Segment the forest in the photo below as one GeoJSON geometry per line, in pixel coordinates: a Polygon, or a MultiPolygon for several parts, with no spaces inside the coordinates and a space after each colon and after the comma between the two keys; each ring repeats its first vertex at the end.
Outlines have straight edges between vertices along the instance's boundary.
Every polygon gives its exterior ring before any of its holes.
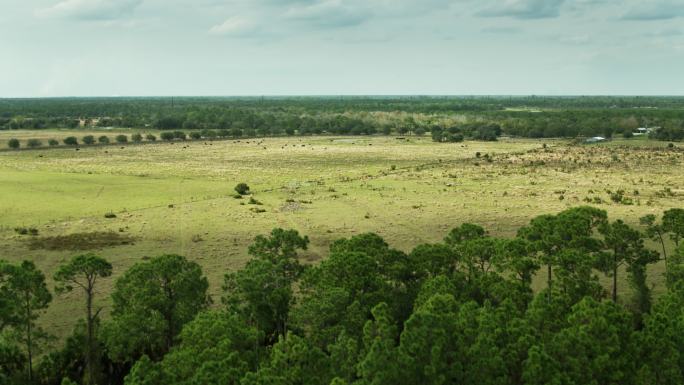
{"type": "Polygon", "coordinates": [[[369,135],[378,134],[421,135],[430,132],[435,141],[460,141],[463,137],[481,140],[494,140],[501,135],[537,138],[561,137],[566,138],[621,135],[628,138],[639,128],[650,128],[650,136],[655,139],[673,141],[684,140],[684,97],[520,97],[486,96],[470,97],[331,97],[239,97],[94,98],[0,99],[0,130],[94,127],[109,128],[145,128],[163,130],[204,130],[208,137],[254,137],[331,134],[338,135],[369,135]]]}
{"type": "Polygon", "coordinates": [[[537,215],[512,238],[495,237],[478,224],[463,223],[446,233],[441,243],[415,245],[409,253],[393,248],[377,234],[365,233],[333,241],[325,259],[315,265],[300,260],[300,254],[310,246],[309,236],[277,227],[266,235],[257,235],[249,247],[250,260],[239,270],[226,270],[221,298],[209,296],[207,279],[198,264],[178,255],[162,255],[138,261],[113,282],[111,261],[91,253],[76,255],[60,264],[48,286],[45,275],[30,261],[19,263],[0,262],[0,384],[242,384],[373,385],[416,384],[613,384],[684,384],[684,209],[667,209],[660,215],[645,215],[637,229],[595,207],[577,206],[552,215],[537,215]],[[56,346],[50,332],[40,326],[41,315],[55,296],[76,295],[82,302],[80,320],[70,336],[56,346]],[[664,261],[667,290],[655,296],[646,280],[650,265],[664,261]],[[105,318],[97,304],[102,285],[111,285],[112,309],[105,318]],[[541,290],[532,290],[532,277],[542,275],[546,283],[541,290]],[[628,295],[618,295],[621,287],[629,287],[628,295]]]}

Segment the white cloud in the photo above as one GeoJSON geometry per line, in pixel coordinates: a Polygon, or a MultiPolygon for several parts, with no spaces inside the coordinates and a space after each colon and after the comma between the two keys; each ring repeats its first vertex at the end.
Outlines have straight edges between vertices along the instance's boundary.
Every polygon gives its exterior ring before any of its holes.
{"type": "Polygon", "coordinates": [[[214,35],[235,36],[245,36],[251,33],[256,31],[256,24],[252,20],[241,17],[235,16],[227,19],[222,23],[216,25],[211,28],[209,32],[214,35]]]}
{"type": "Polygon", "coordinates": [[[85,20],[113,20],[123,18],[131,15],[137,7],[143,3],[143,0],[63,0],[50,7],[38,10],[38,15],[43,17],[66,18],[85,20]]]}

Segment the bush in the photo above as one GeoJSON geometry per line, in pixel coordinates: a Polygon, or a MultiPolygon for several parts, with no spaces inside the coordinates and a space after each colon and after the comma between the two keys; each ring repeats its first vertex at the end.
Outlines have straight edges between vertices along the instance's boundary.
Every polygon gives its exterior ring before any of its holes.
{"type": "Polygon", "coordinates": [[[146,140],[151,141],[153,142],[157,140],[156,136],[152,134],[148,134],[145,136],[146,140]]]}
{"type": "Polygon", "coordinates": [[[105,214],[104,217],[110,219],[118,217],[113,212],[109,212],[105,214]]]}
{"type": "Polygon", "coordinates": [[[101,136],[98,138],[98,142],[101,144],[109,144],[110,142],[109,138],[106,136],[101,136]]]}
{"type": "Polygon", "coordinates": [[[12,149],[16,149],[20,148],[20,143],[18,139],[13,138],[8,141],[8,147],[12,149]]]}
{"type": "Polygon", "coordinates": [[[122,135],[117,135],[115,139],[117,142],[118,143],[127,143],[128,141],[128,137],[126,135],[120,134],[122,135]]]}
{"type": "Polygon", "coordinates": [[[235,191],[240,195],[247,195],[250,193],[250,189],[248,185],[245,183],[239,183],[239,184],[235,186],[235,191]]]}
{"type": "Polygon", "coordinates": [[[91,145],[95,143],[95,139],[94,136],[90,135],[89,135],[82,137],[82,142],[87,145],[91,145]]]}
{"type": "Polygon", "coordinates": [[[34,148],[41,147],[43,143],[42,142],[41,140],[37,139],[29,139],[27,142],[27,147],[32,148],[34,148]]]}
{"type": "Polygon", "coordinates": [[[78,139],[76,138],[77,137],[71,136],[64,139],[63,138],[63,142],[65,145],[74,146],[78,145],[78,139]]]}
{"type": "Polygon", "coordinates": [[[190,138],[194,140],[197,140],[201,139],[202,136],[201,135],[199,132],[191,132],[190,134],[190,138]]]}
{"type": "Polygon", "coordinates": [[[59,141],[55,139],[49,139],[48,141],[48,145],[52,147],[57,146],[59,145],[59,141]]]}
{"type": "Polygon", "coordinates": [[[186,133],[182,131],[175,131],[173,132],[174,138],[178,139],[185,140],[187,137],[186,133]]]}
{"type": "Polygon", "coordinates": [[[142,142],[143,138],[144,137],[140,134],[138,133],[131,135],[131,140],[136,143],[138,143],[142,142]]]}
{"type": "Polygon", "coordinates": [[[176,138],[175,137],[174,132],[169,131],[165,131],[160,134],[160,138],[165,141],[171,141],[176,138]]]}

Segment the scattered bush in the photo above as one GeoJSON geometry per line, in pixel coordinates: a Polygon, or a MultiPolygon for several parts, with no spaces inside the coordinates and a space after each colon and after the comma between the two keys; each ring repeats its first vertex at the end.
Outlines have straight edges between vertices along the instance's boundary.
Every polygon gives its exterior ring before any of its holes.
{"type": "Polygon", "coordinates": [[[98,138],[98,142],[101,144],[109,144],[110,142],[109,138],[106,136],[101,136],[98,138]]]}
{"type": "Polygon", "coordinates": [[[38,229],[37,229],[33,227],[28,228],[26,227],[17,227],[13,230],[17,233],[21,235],[28,235],[37,236],[39,233],[38,229]]]}
{"type": "Polygon", "coordinates": [[[126,135],[120,134],[122,135],[117,135],[115,139],[117,143],[127,143],[128,141],[128,137],[126,135]]]}
{"type": "Polygon", "coordinates": [[[168,131],[163,131],[165,132],[161,132],[160,137],[162,140],[167,141],[171,141],[175,139],[175,137],[174,132],[168,131]]]}
{"type": "Polygon", "coordinates": [[[109,212],[105,214],[104,217],[110,219],[115,218],[118,216],[112,212],[109,212]]]}
{"type": "Polygon", "coordinates": [[[87,135],[82,138],[82,142],[87,145],[91,145],[95,143],[95,139],[93,135],[87,135]]]}
{"type": "Polygon", "coordinates": [[[241,196],[250,194],[250,187],[245,183],[240,183],[235,186],[235,191],[241,196]]]}
{"type": "Polygon", "coordinates": [[[194,140],[198,140],[202,138],[201,134],[198,132],[195,131],[190,133],[190,138],[194,140]]]}
{"type": "Polygon", "coordinates": [[[131,136],[131,140],[136,143],[138,143],[142,142],[143,138],[142,134],[136,133],[131,136]]]}
{"type": "Polygon", "coordinates": [[[59,145],[59,141],[55,139],[49,139],[48,141],[48,145],[52,147],[57,146],[59,145]]]}
{"type": "Polygon", "coordinates": [[[71,137],[66,137],[63,141],[64,144],[70,146],[74,146],[78,145],[78,139],[75,137],[73,136],[69,136],[71,137]]]}
{"type": "Polygon", "coordinates": [[[253,197],[250,197],[250,199],[248,203],[254,205],[263,205],[263,203],[257,200],[253,197]]]}
{"type": "Polygon", "coordinates": [[[151,141],[153,142],[157,140],[157,137],[155,135],[151,134],[147,134],[145,137],[146,140],[151,141]]]}
{"type": "Polygon", "coordinates": [[[8,141],[8,147],[12,149],[19,149],[20,147],[20,141],[17,139],[13,138],[8,141]]]}
{"type": "Polygon", "coordinates": [[[174,131],[173,134],[175,139],[185,140],[187,137],[186,133],[182,131],[174,131]]]}
{"type": "Polygon", "coordinates": [[[37,148],[42,146],[42,141],[38,139],[29,139],[27,142],[27,147],[32,148],[37,148]]]}

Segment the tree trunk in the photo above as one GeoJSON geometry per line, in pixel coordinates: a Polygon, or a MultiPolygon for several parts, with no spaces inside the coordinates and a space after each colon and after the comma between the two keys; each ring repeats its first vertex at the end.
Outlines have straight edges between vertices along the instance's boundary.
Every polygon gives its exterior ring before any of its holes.
{"type": "Polygon", "coordinates": [[[664,241],[662,234],[658,233],[663,253],[664,260],[666,264],[666,271],[667,269],[667,256],[666,249],[664,241]]]}
{"type": "Polygon", "coordinates": [[[95,383],[94,367],[93,348],[93,339],[94,333],[93,328],[92,305],[92,301],[93,289],[90,285],[86,293],[87,299],[87,335],[86,358],[86,366],[88,382],[89,385],[94,385],[95,383]]]}
{"type": "Polygon", "coordinates": [[[617,303],[617,274],[618,270],[617,261],[614,261],[613,276],[613,284],[612,299],[614,303],[617,303]]]}
{"type": "Polygon", "coordinates": [[[30,300],[28,294],[26,296],[26,315],[27,323],[26,327],[27,337],[27,343],[28,365],[28,374],[29,384],[33,384],[33,375],[32,360],[33,356],[32,341],[32,323],[30,313],[31,313],[30,308],[30,300]]]}

